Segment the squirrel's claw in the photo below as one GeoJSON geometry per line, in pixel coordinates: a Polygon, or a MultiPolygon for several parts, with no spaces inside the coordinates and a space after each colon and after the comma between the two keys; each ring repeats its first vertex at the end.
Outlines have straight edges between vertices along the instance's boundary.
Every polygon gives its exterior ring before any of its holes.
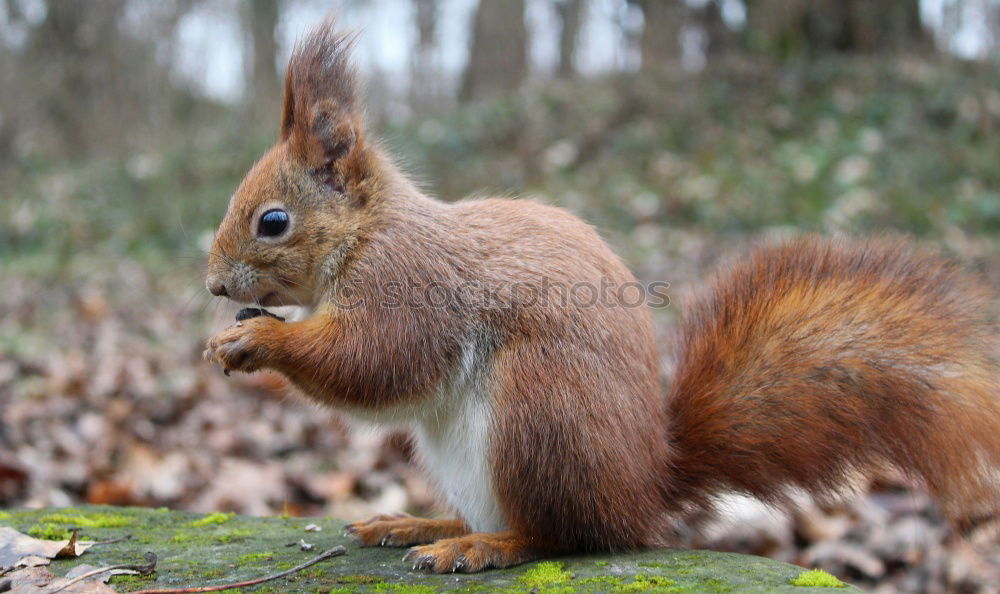
{"type": "Polygon", "coordinates": [[[206,348],[208,349],[203,350],[202,356],[203,360],[207,361],[211,363],[218,363],[222,366],[222,370],[225,376],[230,376],[230,369],[224,365],[215,356],[211,348],[206,348]]]}
{"type": "Polygon", "coordinates": [[[209,339],[204,359],[222,366],[224,375],[229,376],[231,371],[240,371],[248,373],[258,370],[267,363],[268,351],[264,346],[265,342],[263,338],[270,334],[265,326],[283,323],[266,316],[246,320],[239,324],[231,326],[209,339]]]}
{"type": "Polygon", "coordinates": [[[403,559],[403,563],[411,563],[413,571],[422,570],[434,569],[435,565],[435,560],[434,556],[427,554],[420,554],[417,548],[411,548],[403,559]]]}

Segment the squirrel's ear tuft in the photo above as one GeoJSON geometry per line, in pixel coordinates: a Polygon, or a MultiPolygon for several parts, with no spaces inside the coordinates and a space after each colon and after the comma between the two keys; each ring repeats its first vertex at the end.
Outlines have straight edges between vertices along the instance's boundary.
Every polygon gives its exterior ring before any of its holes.
{"type": "Polygon", "coordinates": [[[357,97],[357,75],[350,56],[356,34],[337,31],[334,19],[328,19],[296,45],[288,66],[285,81],[285,96],[279,140],[292,142],[306,159],[322,161],[316,165],[327,165],[348,153],[355,144],[361,120],[357,97]]]}

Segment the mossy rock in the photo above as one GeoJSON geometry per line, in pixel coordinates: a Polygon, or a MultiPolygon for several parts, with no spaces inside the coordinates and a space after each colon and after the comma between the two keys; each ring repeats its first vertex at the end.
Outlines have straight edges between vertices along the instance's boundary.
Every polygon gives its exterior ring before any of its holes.
{"type": "MultiPolygon", "coordinates": [[[[50,570],[61,576],[80,562],[100,566],[122,563],[142,563],[145,551],[154,551],[159,557],[156,574],[148,578],[117,576],[110,583],[119,592],[156,587],[206,586],[242,581],[292,568],[337,545],[345,545],[349,554],[327,560],[295,574],[257,587],[254,592],[381,592],[418,593],[444,591],[471,592],[537,592],[541,593],[584,592],[830,592],[829,588],[792,584],[837,584],[828,580],[798,579],[806,571],[800,567],[759,557],[719,552],[668,549],[611,555],[572,556],[477,574],[435,575],[412,571],[402,560],[403,549],[359,548],[342,534],[343,521],[327,518],[262,518],[216,514],[206,515],[160,509],[85,506],[73,508],[0,511],[0,526],[10,526],[23,532],[56,538],[77,527],[81,539],[100,541],[132,534],[129,540],[95,546],[78,559],[53,561],[50,570]],[[302,538],[316,548],[306,553],[297,545],[302,538]],[[323,530],[309,533],[303,528],[312,522],[323,530]]],[[[836,591],[859,591],[845,585],[836,591]]]]}

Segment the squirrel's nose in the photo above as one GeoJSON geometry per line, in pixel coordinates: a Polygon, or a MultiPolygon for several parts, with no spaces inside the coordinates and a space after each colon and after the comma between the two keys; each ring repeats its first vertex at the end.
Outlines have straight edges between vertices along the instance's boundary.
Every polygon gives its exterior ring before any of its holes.
{"type": "Polygon", "coordinates": [[[210,293],[215,296],[228,296],[227,290],[223,282],[214,280],[215,279],[209,279],[206,283],[207,288],[210,293]]]}

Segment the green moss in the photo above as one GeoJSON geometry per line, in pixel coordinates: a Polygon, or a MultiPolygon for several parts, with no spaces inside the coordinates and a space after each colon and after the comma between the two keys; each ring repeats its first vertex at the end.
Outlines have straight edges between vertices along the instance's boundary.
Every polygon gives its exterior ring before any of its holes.
{"type": "Polygon", "coordinates": [[[88,513],[84,512],[82,513],[63,513],[47,514],[40,517],[39,521],[48,523],[69,525],[82,528],[114,528],[128,526],[132,524],[132,520],[122,515],[97,512],[88,513]]]}
{"type": "Polygon", "coordinates": [[[526,571],[520,576],[519,580],[526,585],[530,587],[538,587],[565,583],[572,579],[572,574],[563,569],[564,564],[560,562],[541,562],[526,571]]]}
{"type": "Polygon", "coordinates": [[[336,583],[347,584],[376,584],[385,582],[383,578],[376,576],[358,574],[360,575],[352,575],[340,576],[336,578],[336,583]]]}
{"type": "Polygon", "coordinates": [[[249,529],[238,529],[226,533],[215,535],[214,539],[221,543],[227,544],[233,542],[244,540],[254,535],[254,531],[249,529]]]}
{"type": "Polygon", "coordinates": [[[243,564],[257,564],[263,561],[273,560],[275,553],[271,552],[262,552],[258,553],[249,553],[239,556],[236,563],[243,564]]]}
{"type": "Polygon", "coordinates": [[[179,530],[171,537],[170,542],[180,544],[205,544],[218,543],[227,544],[244,540],[254,534],[254,531],[247,529],[241,529],[219,534],[208,532],[203,532],[187,530],[179,530]]]}
{"type": "Polygon", "coordinates": [[[122,574],[110,576],[109,583],[113,585],[138,587],[143,586],[156,579],[156,574],[154,573],[147,576],[136,574],[122,574]]]}
{"type": "Polygon", "coordinates": [[[0,511],[0,521],[7,520],[8,520],[12,517],[10,513],[6,512],[0,511]]]}
{"type": "Polygon", "coordinates": [[[170,541],[174,543],[182,544],[189,543],[193,542],[197,540],[201,540],[202,537],[193,533],[189,531],[178,531],[171,537],[170,541]]]}
{"type": "Polygon", "coordinates": [[[616,587],[621,585],[625,582],[623,578],[615,576],[596,576],[579,580],[573,583],[583,586],[594,586],[596,590],[603,591],[611,591],[616,587]]]}
{"type": "Polygon", "coordinates": [[[823,570],[815,569],[802,572],[799,576],[791,579],[791,584],[796,586],[805,587],[843,588],[847,586],[834,576],[823,570]]]}
{"type": "Polygon", "coordinates": [[[383,592],[395,594],[434,594],[438,591],[436,588],[423,584],[382,583],[375,585],[374,592],[383,592]]]}
{"type": "Polygon", "coordinates": [[[679,591],[674,580],[660,576],[654,576],[638,574],[632,582],[616,586],[613,591],[618,592],[675,592],[679,591]]]}
{"type": "Polygon", "coordinates": [[[704,591],[719,593],[727,593],[733,591],[733,586],[730,584],[718,578],[706,578],[701,583],[704,587],[704,591]]]}
{"type": "Polygon", "coordinates": [[[32,526],[27,530],[27,534],[36,538],[48,540],[68,540],[71,536],[71,531],[67,529],[51,523],[37,524],[32,526]]]}
{"type": "Polygon", "coordinates": [[[667,567],[667,564],[663,562],[656,562],[644,561],[637,564],[640,567],[659,568],[663,568],[667,567]]]}
{"type": "Polygon", "coordinates": [[[611,564],[607,561],[596,561],[593,565],[600,567],[606,567],[610,565],[611,564]]]}
{"type": "Polygon", "coordinates": [[[188,524],[192,527],[203,527],[211,525],[223,524],[229,521],[236,514],[216,512],[203,517],[188,524]]]}
{"type": "Polygon", "coordinates": [[[560,594],[564,592],[572,592],[573,588],[567,585],[572,580],[572,574],[564,569],[564,564],[560,562],[541,562],[524,572],[518,579],[520,583],[530,589],[549,594],[560,594]]]}

